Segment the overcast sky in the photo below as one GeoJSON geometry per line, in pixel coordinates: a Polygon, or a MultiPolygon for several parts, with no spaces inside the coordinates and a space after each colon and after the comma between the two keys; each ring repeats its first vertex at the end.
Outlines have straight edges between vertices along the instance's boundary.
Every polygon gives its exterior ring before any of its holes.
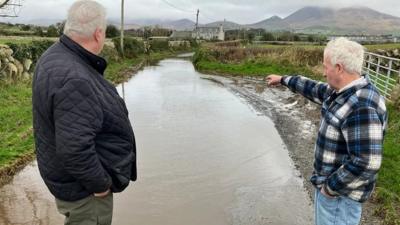
{"type": "MultiPolygon", "coordinates": [[[[173,20],[187,18],[195,21],[195,12],[198,7],[200,10],[200,23],[206,23],[225,19],[242,24],[258,22],[274,15],[285,17],[297,10],[305,6],[337,7],[338,8],[352,6],[365,6],[379,11],[385,13],[400,17],[400,0],[394,0],[305,0],[301,1],[297,0],[125,0],[126,14],[126,19],[152,19],[152,18],[173,20]]],[[[65,19],[67,8],[75,1],[71,0],[23,0],[23,6],[20,10],[18,19],[8,19],[0,18],[0,21],[21,22],[29,23],[29,21],[41,19],[65,19]]],[[[118,18],[120,15],[120,0],[97,0],[107,8],[108,18],[118,18]]]]}

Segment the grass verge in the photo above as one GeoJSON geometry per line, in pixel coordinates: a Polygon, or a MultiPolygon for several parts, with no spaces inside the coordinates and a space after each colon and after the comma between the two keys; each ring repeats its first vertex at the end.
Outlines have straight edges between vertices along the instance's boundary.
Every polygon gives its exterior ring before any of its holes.
{"type": "Polygon", "coordinates": [[[400,147],[400,107],[396,108],[393,104],[388,104],[389,119],[388,128],[385,138],[383,163],[379,174],[376,191],[373,200],[378,206],[376,213],[383,218],[384,224],[391,225],[400,225],[400,163],[399,165],[400,157],[399,151],[400,147]]]}
{"type": "Polygon", "coordinates": [[[23,82],[15,84],[4,83],[0,84],[0,166],[0,185],[8,180],[10,175],[12,175],[33,158],[34,144],[32,128],[31,97],[31,84],[26,82],[23,82]]]}

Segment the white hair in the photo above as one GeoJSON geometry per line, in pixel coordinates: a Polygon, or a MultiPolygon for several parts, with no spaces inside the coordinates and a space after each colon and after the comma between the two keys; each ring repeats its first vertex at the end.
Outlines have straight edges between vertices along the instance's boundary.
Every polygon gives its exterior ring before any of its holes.
{"type": "Polygon", "coordinates": [[[342,37],[329,41],[324,51],[324,56],[329,56],[331,64],[334,65],[339,64],[343,64],[344,70],[350,73],[357,73],[361,76],[364,57],[364,53],[365,51],[363,46],[356,42],[348,40],[347,38],[342,37]]]}
{"type": "Polygon", "coordinates": [[[95,1],[91,0],[79,0],[72,5],[68,11],[68,14],[64,30],[64,34],[68,36],[77,35],[83,37],[91,37],[98,28],[103,30],[105,33],[106,27],[106,11],[104,7],[100,4],[95,1]]]}

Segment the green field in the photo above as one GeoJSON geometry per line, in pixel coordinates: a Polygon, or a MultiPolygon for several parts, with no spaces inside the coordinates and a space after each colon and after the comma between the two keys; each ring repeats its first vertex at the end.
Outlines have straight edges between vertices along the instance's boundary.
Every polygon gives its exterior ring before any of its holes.
{"type": "Polygon", "coordinates": [[[54,41],[58,40],[58,38],[54,38],[38,37],[25,37],[15,36],[9,37],[11,36],[0,36],[0,44],[12,43],[17,44],[28,44],[32,42],[32,41],[41,40],[50,40],[54,41]]]}
{"type": "MultiPolygon", "coordinates": [[[[248,47],[263,48],[283,48],[300,47],[308,49],[324,49],[325,45],[316,45],[304,44],[286,45],[282,45],[264,44],[258,45],[254,44],[256,45],[251,45],[248,47]]],[[[387,44],[380,44],[364,45],[364,46],[367,50],[368,51],[375,51],[379,49],[384,50],[400,49],[400,43],[389,43],[387,44]]]]}
{"type": "Polygon", "coordinates": [[[196,66],[198,70],[204,72],[202,73],[223,74],[237,76],[265,76],[269,74],[297,74],[295,73],[304,74],[311,74],[313,73],[310,69],[303,67],[293,65],[289,64],[283,65],[279,65],[272,60],[264,60],[266,61],[256,63],[250,62],[246,62],[235,64],[223,63],[204,61],[199,62],[196,66]]]}

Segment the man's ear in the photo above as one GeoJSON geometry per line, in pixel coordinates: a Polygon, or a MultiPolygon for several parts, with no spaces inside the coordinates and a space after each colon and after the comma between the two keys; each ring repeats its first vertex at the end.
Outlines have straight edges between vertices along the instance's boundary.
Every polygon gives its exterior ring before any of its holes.
{"type": "Polygon", "coordinates": [[[339,63],[335,65],[336,72],[339,74],[343,73],[344,71],[344,66],[341,64],[339,63]]]}
{"type": "Polygon", "coordinates": [[[96,29],[94,33],[94,39],[96,42],[100,42],[102,35],[101,37],[102,33],[102,30],[100,28],[96,28],[96,29]]]}

